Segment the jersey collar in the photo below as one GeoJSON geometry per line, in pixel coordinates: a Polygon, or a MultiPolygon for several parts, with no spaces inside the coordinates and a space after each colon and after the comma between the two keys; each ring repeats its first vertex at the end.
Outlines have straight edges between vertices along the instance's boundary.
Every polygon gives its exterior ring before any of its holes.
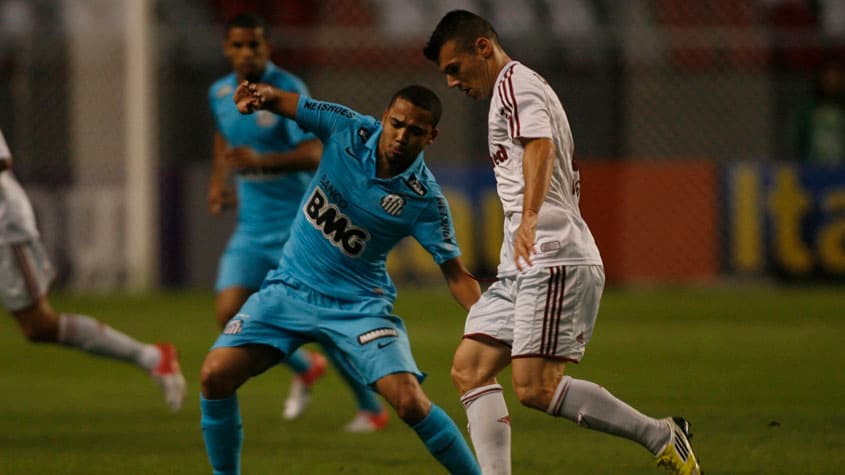
{"type": "Polygon", "coordinates": [[[503,77],[506,73],[508,71],[517,65],[521,64],[519,61],[513,60],[508,63],[500,70],[494,83],[494,88],[502,81],[503,77]]]}

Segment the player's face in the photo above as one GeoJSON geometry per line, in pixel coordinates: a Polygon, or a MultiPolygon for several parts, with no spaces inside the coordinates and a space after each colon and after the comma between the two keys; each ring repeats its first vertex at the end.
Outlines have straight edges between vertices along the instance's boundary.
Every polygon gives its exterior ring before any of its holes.
{"type": "Polygon", "coordinates": [[[437,134],[437,130],[432,124],[432,117],[431,112],[421,108],[402,98],[397,98],[394,102],[385,112],[382,118],[383,131],[378,144],[380,155],[386,157],[389,162],[409,162],[415,159],[424,148],[433,141],[437,134]]]}
{"type": "Polygon", "coordinates": [[[457,40],[449,40],[443,44],[440,51],[438,63],[440,71],[446,75],[448,87],[457,88],[473,99],[479,100],[491,97],[493,85],[496,78],[491,72],[488,59],[492,53],[492,43],[485,38],[479,38],[471,49],[467,49],[458,44],[457,40]]]}
{"type": "Polygon", "coordinates": [[[263,28],[244,28],[236,27],[230,29],[224,44],[224,54],[231,63],[233,68],[240,79],[247,79],[253,81],[258,80],[263,73],[269,58],[270,49],[265,37],[263,28]]]}

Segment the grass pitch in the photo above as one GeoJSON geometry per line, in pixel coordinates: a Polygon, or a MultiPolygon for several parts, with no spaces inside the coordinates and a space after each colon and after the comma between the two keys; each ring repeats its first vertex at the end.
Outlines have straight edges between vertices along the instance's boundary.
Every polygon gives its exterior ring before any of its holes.
{"type": "MultiPolygon", "coordinates": [[[[842,288],[736,288],[697,290],[606,291],[594,337],[580,366],[570,366],[569,374],[596,382],[650,416],[684,415],[692,421],[696,451],[706,474],[841,474],[845,465],[845,358],[841,343],[845,330],[845,299],[842,288]]],[[[178,345],[190,391],[181,414],[168,414],[159,392],[145,374],[130,366],[53,346],[26,344],[9,317],[0,322],[0,474],[210,474],[199,427],[198,368],[215,335],[211,293],[167,293],[143,296],[56,296],[51,301],[60,310],[88,314],[147,341],[170,340],[178,345]]],[[[422,474],[443,473],[411,431],[394,416],[386,432],[352,436],[339,431],[356,409],[349,392],[333,372],[317,384],[311,406],[301,419],[287,423],[280,416],[291,374],[278,367],[248,382],[239,393],[245,431],[243,470],[245,474],[422,474]]],[[[514,474],[658,474],[650,455],[635,443],[583,429],[569,422],[520,407],[509,387],[509,372],[502,375],[512,416],[514,474]]],[[[423,389],[464,428],[465,418],[447,374],[452,354],[461,332],[464,315],[445,290],[415,291],[401,288],[395,312],[406,319],[418,365],[430,374],[423,389]]]]}

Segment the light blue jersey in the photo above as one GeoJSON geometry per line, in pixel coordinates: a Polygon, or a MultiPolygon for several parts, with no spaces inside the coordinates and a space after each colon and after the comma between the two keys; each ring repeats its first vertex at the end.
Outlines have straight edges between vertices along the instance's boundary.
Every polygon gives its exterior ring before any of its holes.
{"type": "MultiPolygon", "coordinates": [[[[278,262],[282,247],[289,237],[290,225],[299,208],[299,203],[313,175],[310,171],[282,173],[266,169],[259,170],[240,170],[236,177],[238,208],[237,227],[221,259],[216,287],[218,291],[234,285],[257,289],[268,271],[278,262]]],[[[260,153],[291,151],[304,141],[314,139],[314,135],[305,132],[293,121],[266,111],[247,116],[239,113],[232,97],[238,84],[236,74],[232,73],[216,81],[209,90],[209,101],[219,131],[231,147],[248,146],[260,153]]],[[[308,95],[307,87],[299,78],[268,62],[261,80],[283,90],[308,95]]]]}
{"type": "Polygon", "coordinates": [[[317,341],[360,383],[371,384],[390,373],[405,372],[414,374],[421,380],[425,375],[416,367],[404,323],[392,313],[396,290],[386,271],[386,256],[403,237],[414,236],[439,264],[460,256],[448,205],[439,187],[420,154],[404,173],[388,179],[376,178],[376,148],[382,130],[381,123],[372,117],[361,115],[342,106],[301,97],[298,105],[297,122],[322,140],[324,149],[320,164],[300,206],[278,267],[269,273],[260,291],[253,294],[215,342],[214,348],[259,344],[275,347],[286,355],[305,343],[317,341]]]}
{"type": "Polygon", "coordinates": [[[324,142],[324,153],[314,179],[309,186],[292,226],[292,238],[284,248],[280,267],[268,275],[266,283],[293,277],[311,288],[335,297],[353,299],[370,296],[383,297],[393,302],[397,291],[386,271],[386,258],[390,250],[404,237],[413,236],[433,257],[438,264],[460,256],[448,204],[432,174],[425,164],[421,153],[403,173],[388,179],[376,178],[376,152],[378,140],[382,130],[381,123],[373,117],[361,115],[343,106],[301,97],[298,105],[297,122],[307,130],[312,131],[324,142]]]}

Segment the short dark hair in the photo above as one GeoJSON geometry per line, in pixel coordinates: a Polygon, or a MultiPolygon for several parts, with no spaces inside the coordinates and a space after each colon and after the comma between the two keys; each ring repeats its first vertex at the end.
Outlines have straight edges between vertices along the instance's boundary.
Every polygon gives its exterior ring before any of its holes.
{"type": "Polygon", "coordinates": [[[449,12],[441,19],[424,48],[423,53],[426,58],[437,63],[442,46],[450,40],[457,40],[459,46],[464,49],[469,50],[477,38],[485,37],[499,44],[498,34],[490,23],[483,18],[471,12],[464,10],[454,10],[449,12]]]}
{"type": "Polygon", "coordinates": [[[225,25],[225,34],[228,35],[229,31],[234,28],[255,29],[262,29],[265,37],[268,37],[268,32],[266,26],[266,21],[259,15],[252,13],[240,13],[227,21],[225,25]]]}
{"type": "Polygon", "coordinates": [[[392,97],[388,107],[392,106],[398,98],[404,99],[416,106],[430,112],[432,116],[432,126],[436,127],[442,115],[442,105],[440,99],[433,91],[423,86],[417,85],[411,85],[402,88],[392,97]]]}

